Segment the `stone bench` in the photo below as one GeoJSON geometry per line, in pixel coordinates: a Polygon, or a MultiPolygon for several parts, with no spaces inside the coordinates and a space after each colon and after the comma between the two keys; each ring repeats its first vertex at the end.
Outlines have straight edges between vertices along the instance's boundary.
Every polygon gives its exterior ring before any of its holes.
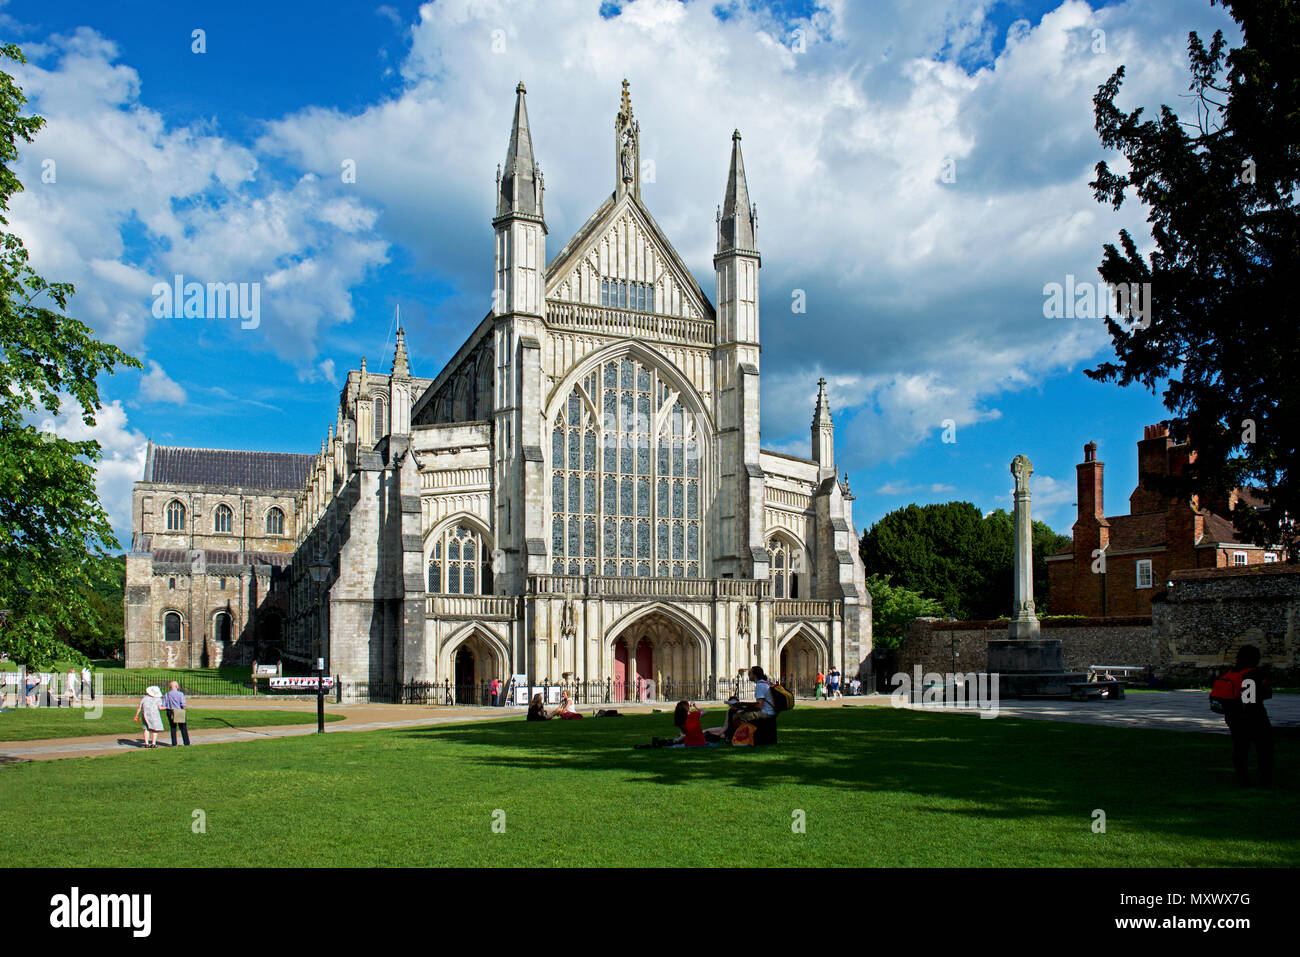
{"type": "Polygon", "coordinates": [[[1105,697],[1108,701],[1124,698],[1124,682],[1119,680],[1104,680],[1100,681],[1076,682],[1068,683],[1071,700],[1086,701],[1094,698],[1099,699],[1105,697]]]}

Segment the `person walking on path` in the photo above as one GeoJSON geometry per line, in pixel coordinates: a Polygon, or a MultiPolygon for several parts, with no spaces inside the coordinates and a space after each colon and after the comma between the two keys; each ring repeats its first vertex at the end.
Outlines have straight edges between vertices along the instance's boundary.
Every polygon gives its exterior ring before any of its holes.
{"type": "Polygon", "coordinates": [[[69,706],[72,706],[77,697],[78,686],[75,672],[73,668],[69,668],[67,673],[65,685],[66,695],[68,699],[69,706]]]}
{"type": "Polygon", "coordinates": [[[1260,783],[1263,788],[1271,788],[1273,783],[1274,751],[1271,725],[1263,702],[1272,696],[1269,682],[1258,670],[1261,657],[1259,649],[1252,645],[1244,645],[1239,649],[1233,669],[1214,682],[1211,693],[1212,704],[1217,702],[1223,713],[1232,738],[1232,758],[1238,781],[1242,787],[1250,787],[1249,756],[1252,743],[1256,749],[1260,783]]]}
{"type": "Polygon", "coordinates": [[[158,748],[157,737],[159,732],[163,730],[160,711],[161,691],[157,686],[149,686],[137,709],[134,720],[140,722],[143,715],[144,742],[142,746],[146,748],[158,748]]]}
{"type": "Polygon", "coordinates": [[[82,684],[81,696],[83,700],[92,698],[92,685],[91,681],[92,677],[89,665],[84,665],[81,671],[81,686],[82,684]]]}
{"type": "Polygon", "coordinates": [[[840,690],[841,674],[836,666],[832,668],[828,675],[828,698],[842,698],[840,690]]]}
{"type": "Polygon", "coordinates": [[[816,673],[815,680],[815,699],[821,699],[825,697],[826,691],[825,676],[820,670],[816,673]]]}
{"type": "Polygon", "coordinates": [[[494,677],[490,684],[489,689],[491,697],[491,705],[494,707],[498,706],[501,686],[500,678],[494,677]]]}
{"type": "Polygon", "coordinates": [[[172,747],[177,747],[177,728],[179,726],[185,747],[190,745],[187,722],[186,697],[179,687],[178,682],[172,681],[168,692],[165,696],[162,703],[167,713],[170,730],[172,747]]]}

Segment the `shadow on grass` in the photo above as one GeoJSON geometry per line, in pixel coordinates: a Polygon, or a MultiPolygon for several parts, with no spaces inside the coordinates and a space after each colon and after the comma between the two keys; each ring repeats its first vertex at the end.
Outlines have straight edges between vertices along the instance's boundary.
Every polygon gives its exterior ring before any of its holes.
{"type": "MultiPolygon", "coordinates": [[[[1230,832],[1236,840],[1274,842],[1300,839],[1295,768],[1299,742],[1291,735],[1277,736],[1277,789],[1272,792],[1240,791],[1234,783],[1227,737],[1212,734],[1109,727],[1038,720],[994,719],[867,707],[797,710],[781,716],[778,744],[769,747],[634,750],[632,746],[673,732],[669,715],[640,715],[567,722],[496,722],[473,725],[393,730],[403,738],[468,746],[471,760],[489,767],[576,772],[624,772],[627,782],[677,786],[708,782],[757,792],[780,785],[900,795],[900,802],[915,804],[920,795],[923,810],[1009,820],[1055,814],[1085,820],[1102,808],[1114,825],[1202,838],[1230,832]]],[[[723,711],[706,713],[705,727],[721,724],[723,711]]]]}

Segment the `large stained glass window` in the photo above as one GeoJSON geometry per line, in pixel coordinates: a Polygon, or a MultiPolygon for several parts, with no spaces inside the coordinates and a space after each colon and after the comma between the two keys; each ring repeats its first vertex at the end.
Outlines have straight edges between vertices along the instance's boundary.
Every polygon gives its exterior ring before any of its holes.
{"type": "Polygon", "coordinates": [[[701,577],[702,561],[701,445],[690,414],[653,367],[626,357],[601,364],[574,388],[553,421],[551,456],[552,571],[556,574],[638,577],[701,577]]]}

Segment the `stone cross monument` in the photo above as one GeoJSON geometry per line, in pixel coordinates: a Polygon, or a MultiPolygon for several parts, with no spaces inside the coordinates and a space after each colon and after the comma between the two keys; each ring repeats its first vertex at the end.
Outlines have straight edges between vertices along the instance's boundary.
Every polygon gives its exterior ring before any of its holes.
{"type": "Polygon", "coordinates": [[[1032,527],[1028,481],[1034,470],[1028,458],[1022,454],[1015,457],[1011,463],[1010,470],[1015,479],[1014,503],[1013,614],[1008,627],[1008,638],[1013,639],[1036,639],[1040,637],[1040,625],[1035,613],[1033,582],[1032,527]]]}

